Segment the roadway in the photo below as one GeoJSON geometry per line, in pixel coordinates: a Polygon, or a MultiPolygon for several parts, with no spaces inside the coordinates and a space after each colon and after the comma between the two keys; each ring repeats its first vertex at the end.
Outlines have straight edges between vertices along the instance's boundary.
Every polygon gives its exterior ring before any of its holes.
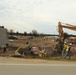
{"type": "Polygon", "coordinates": [[[18,63],[9,63],[5,62],[7,63],[0,63],[0,75],[76,75],[76,64],[24,64],[20,63],[22,64],[18,63]]]}

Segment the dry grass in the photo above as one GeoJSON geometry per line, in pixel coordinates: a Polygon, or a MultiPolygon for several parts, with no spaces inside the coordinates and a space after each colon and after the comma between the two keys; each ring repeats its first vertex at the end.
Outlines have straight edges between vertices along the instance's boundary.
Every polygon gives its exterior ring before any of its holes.
{"type": "Polygon", "coordinates": [[[69,61],[65,60],[67,61],[61,60],[63,61],[59,60],[61,61],[57,60],[46,60],[40,59],[36,59],[28,58],[30,59],[22,58],[16,58],[8,57],[10,58],[6,57],[0,57],[0,62],[4,62],[2,63],[7,62],[11,63],[9,62],[16,63],[25,63],[30,64],[28,63],[37,64],[76,64],[76,61],[69,61]]]}

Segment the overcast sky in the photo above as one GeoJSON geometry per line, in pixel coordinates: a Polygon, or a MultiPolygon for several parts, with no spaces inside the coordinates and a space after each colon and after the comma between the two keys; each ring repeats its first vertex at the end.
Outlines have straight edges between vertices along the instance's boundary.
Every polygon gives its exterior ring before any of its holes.
{"type": "MultiPolygon", "coordinates": [[[[66,23],[73,24],[71,25],[76,25],[76,0],[0,0],[0,25],[2,25],[9,29],[13,29],[14,31],[25,32],[23,31],[30,32],[34,29],[38,31],[40,33],[46,33],[50,34],[48,33],[53,34],[51,33],[56,34],[57,32],[57,26],[59,21],[66,23]]],[[[71,33],[76,33],[76,32],[70,31],[71,30],[66,30],[67,34],[68,32],[71,33]]]]}

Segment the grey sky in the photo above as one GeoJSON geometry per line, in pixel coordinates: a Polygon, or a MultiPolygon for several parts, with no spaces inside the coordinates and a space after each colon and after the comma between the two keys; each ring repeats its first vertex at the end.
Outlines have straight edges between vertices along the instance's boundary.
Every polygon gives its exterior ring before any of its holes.
{"type": "MultiPolygon", "coordinates": [[[[53,34],[57,33],[57,25],[58,21],[65,22],[63,23],[68,23],[74,25],[76,25],[76,0],[0,0],[0,25],[4,25],[6,28],[15,30],[16,31],[22,32],[27,31],[25,32],[30,32],[34,29],[35,29],[40,33],[51,33],[49,34],[55,33],[53,34]]],[[[73,33],[75,34],[75,32],[68,30],[66,30],[66,32],[73,33]]]]}

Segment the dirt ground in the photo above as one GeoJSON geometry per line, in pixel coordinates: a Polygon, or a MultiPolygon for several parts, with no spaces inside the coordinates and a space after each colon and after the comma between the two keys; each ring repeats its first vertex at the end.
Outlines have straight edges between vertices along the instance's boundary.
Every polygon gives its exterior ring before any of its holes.
{"type": "MultiPolygon", "coordinates": [[[[39,45],[37,46],[47,46],[45,47],[50,48],[51,51],[51,48],[56,46],[57,42],[56,41],[55,42],[53,38],[49,38],[49,37],[45,39],[43,38],[38,38],[30,39],[29,37],[25,37],[19,36],[18,40],[9,40],[9,44],[11,48],[10,49],[8,52],[4,53],[1,53],[0,51],[0,62],[14,62],[27,63],[42,63],[47,64],[45,63],[49,64],[48,63],[54,64],[58,63],[61,64],[67,62],[65,63],[69,63],[70,62],[65,61],[61,61],[51,60],[40,59],[36,58],[38,59],[34,58],[20,58],[10,57],[13,53],[14,55],[15,50],[21,45],[22,45],[22,48],[26,48],[29,44],[33,44],[31,45],[35,46],[39,45]]],[[[76,62],[72,62],[70,63],[75,63],[76,62]]]]}
{"type": "Polygon", "coordinates": [[[45,39],[43,38],[38,38],[30,39],[29,37],[25,37],[19,36],[18,40],[9,40],[9,44],[11,48],[10,49],[8,52],[4,53],[1,53],[0,51],[0,62],[10,62],[23,63],[30,63],[37,64],[35,63],[42,64],[40,63],[45,64],[66,64],[64,63],[69,64],[76,64],[76,61],[69,61],[65,60],[67,61],[63,60],[52,60],[40,59],[36,58],[38,59],[34,58],[21,58],[11,57],[12,53],[13,55],[15,51],[21,44],[22,46],[22,48],[26,48],[29,44],[33,44],[31,45],[35,46],[39,45],[37,46],[47,46],[45,47],[50,48],[51,51],[51,48],[55,47],[57,43],[56,40],[55,42],[53,38],[49,38],[49,37],[45,39]]]}
{"type": "Polygon", "coordinates": [[[58,42],[54,41],[54,39],[50,37],[51,38],[47,37],[45,38],[47,39],[43,38],[39,38],[41,37],[34,38],[32,39],[26,36],[24,37],[20,36],[22,37],[19,36],[18,40],[9,40],[9,44],[10,46],[19,47],[21,44],[23,49],[24,48],[30,44],[34,45],[32,46],[38,46],[36,45],[40,46],[44,46],[51,47],[54,45],[54,47],[57,43],[58,42]]]}
{"type": "Polygon", "coordinates": [[[50,60],[38,59],[33,59],[27,58],[29,59],[23,58],[19,58],[7,57],[0,57],[0,63],[5,63],[6,62],[11,63],[9,62],[14,63],[19,63],[32,64],[76,64],[76,61],[69,61],[65,60],[67,61],[61,60],[63,61],[59,60],[50,60]]]}
{"type": "Polygon", "coordinates": [[[31,46],[44,46],[48,48],[46,49],[51,51],[53,47],[58,43],[55,41],[54,40],[52,37],[48,37],[44,38],[43,36],[43,38],[39,37],[34,38],[30,38],[30,36],[18,36],[18,39],[16,40],[10,40],[9,38],[9,50],[4,53],[2,52],[4,51],[0,50],[0,56],[4,56],[5,57],[10,55],[14,55],[15,51],[17,50],[19,46],[21,46],[20,50],[24,49],[25,50],[28,45],[31,44],[33,45],[31,46]]]}
{"type": "MultiPolygon", "coordinates": [[[[29,47],[29,44],[32,44],[32,46],[40,46],[38,47],[42,46],[45,46],[47,49],[48,55],[50,55],[50,51],[54,48],[55,48],[55,47],[57,43],[58,42],[54,41],[55,40],[51,37],[45,37],[47,38],[42,37],[44,38],[39,37],[33,38],[33,39],[28,36],[18,36],[18,39],[16,40],[9,40],[9,42],[10,50],[8,51],[12,51],[14,52],[9,52],[9,54],[13,53],[17,50],[19,46],[21,46],[20,50],[25,50],[28,45],[29,47]],[[48,53],[48,51],[49,51],[49,52],[48,53]]],[[[1,55],[2,55],[2,54],[1,53],[1,55]]]]}

